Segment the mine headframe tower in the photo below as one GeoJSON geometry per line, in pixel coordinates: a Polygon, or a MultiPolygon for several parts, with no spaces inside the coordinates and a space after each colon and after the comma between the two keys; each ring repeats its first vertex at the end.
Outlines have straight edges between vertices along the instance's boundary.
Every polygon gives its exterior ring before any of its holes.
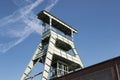
{"type": "MultiPolygon", "coordinates": [[[[26,80],[34,77],[27,78],[33,68],[37,62],[43,63],[44,66],[43,71],[44,72],[40,73],[38,74],[42,74],[41,80],[47,80],[67,74],[76,70],[76,69],[80,69],[83,68],[83,65],[81,60],[76,50],[74,43],[74,33],[77,33],[77,30],[76,30],[69,25],[65,23],[59,19],[52,15],[48,12],[44,10],[38,14],[38,19],[42,20],[43,24],[42,25],[42,39],[38,47],[29,63],[22,76],[20,80],[26,80]]],[[[35,74],[34,76],[36,76],[35,74]]]]}

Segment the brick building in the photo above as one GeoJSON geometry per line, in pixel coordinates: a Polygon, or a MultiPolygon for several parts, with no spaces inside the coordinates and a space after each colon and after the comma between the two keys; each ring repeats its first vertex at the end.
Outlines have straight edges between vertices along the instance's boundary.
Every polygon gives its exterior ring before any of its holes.
{"type": "Polygon", "coordinates": [[[52,79],[53,80],[120,80],[120,56],[117,57],[106,61],[90,66],[85,68],[72,73],[66,75],[61,77],[52,79]]]}

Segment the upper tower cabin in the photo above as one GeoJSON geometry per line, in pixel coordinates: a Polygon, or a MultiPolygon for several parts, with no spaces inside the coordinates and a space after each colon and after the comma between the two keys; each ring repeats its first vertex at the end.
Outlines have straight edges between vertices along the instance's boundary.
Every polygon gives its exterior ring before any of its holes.
{"type": "Polygon", "coordinates": [[[59,19],[52,15],[48,12],[44,10],[38,14],[38,18],[43,21],[42,28],[42,39],[38,47],[33,56],[24,73],[22,77],[21,76],[21,80],[26,80],[30,78],[27,78],[35,64],[38,62],[43,63],[44,65],[42,73],[42,77],[41,80],[48,80],[53,78],[63,76],[61,75],[69,74],[71,72],[75,71],[77,69],[83,68],[83,65],[81,60],[76,50],[73,39],[73,33],[77,33],[77,30],[76,30],[69,25],[65,23],[59,19]]]}
{"type": "MultiPolygon", "coordinates": [[[[73,33],[77,33],[77,30],[72,27],[61,20],[51,14],[44,10],[42,11],[38,14],[38,19],[40,19],[44,22],[42,23],[47,23],[48,24],[50,29],[55,28],[60,31],[64,33],[64,34],[72,37],[73,39],[73,33]]],[[[44,32],[46,28],[44,28],[43,31],[44,32]]]]}

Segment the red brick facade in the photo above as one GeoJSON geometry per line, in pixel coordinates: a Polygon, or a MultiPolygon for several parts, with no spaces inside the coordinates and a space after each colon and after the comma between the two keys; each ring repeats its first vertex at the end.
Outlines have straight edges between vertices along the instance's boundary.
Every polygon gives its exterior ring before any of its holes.
{"type": "Polygon", "coordinates": [[[52,79],[53,80],[120,80],[120,56],[118,57],[117,57],[113,59],[108,60],[97,64],[93,65],[89,67],[87,67],[78,71],[74,72],[58,78],[52,79]]]}

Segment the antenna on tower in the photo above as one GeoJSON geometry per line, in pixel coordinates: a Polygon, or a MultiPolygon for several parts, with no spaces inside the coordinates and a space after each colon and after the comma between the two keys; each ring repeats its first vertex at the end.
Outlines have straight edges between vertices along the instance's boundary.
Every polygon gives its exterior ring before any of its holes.
{"type": "Polygon", "coordinates": [[[29,63],[21,78],[21,80],[27,80],[31,78],[32,79],[38,75],[31,76],[33,77],[28,77],[28,76],[34,67],[37,62],[43,63],[44,66],[43,71],[44,72],[37,73],[39,74],[37,75],[42,74],[41,80],[47,80],[62,76],[71,72],[75,71],[77,69],[83,68],[83,65],[81,60],[76,50],[74,43],[74,33],[78,33],[76,32],[78,31],[69,25],[65,23],[48,12],[44,10],[38,14],[38,19],[42,20],[43,21],[42,28],[42,38],[40,43],[32,58],[29,63]]]}

